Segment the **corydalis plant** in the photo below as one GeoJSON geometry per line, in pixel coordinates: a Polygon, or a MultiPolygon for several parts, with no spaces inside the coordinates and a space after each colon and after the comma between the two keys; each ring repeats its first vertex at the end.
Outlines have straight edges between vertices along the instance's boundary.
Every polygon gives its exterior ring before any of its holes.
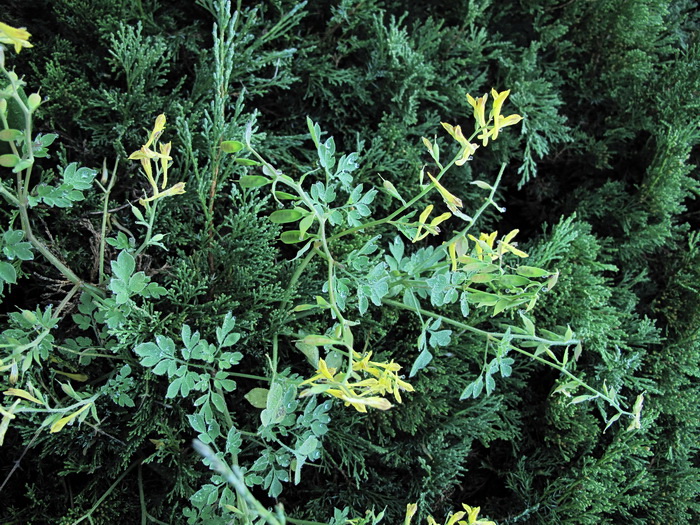
{"type": "Polygon", "coordinates": [[[469,232],[490,205],[501,212],[506,211],[493,200],[505,168],[504,164],[493,183],[478,180],[471,183],[488,192],[484,202],[471,216],[463,212],[463,200],[449,189],[446,175],[453,165],[463,165],[482,146],[498,139],[500,131],[523,120],[518,114],[502,115],[503,105],[510,92],[492,90],[491,111],[486,119],[487,96],[466,98],[473,110],[474,132],[467,138],[459,125],[442,124],[461,149],[448,163],[442,163],[438,141],[422,140],[438,169],[435,175],[422,170],[419,175],[420,191],[411,199],[404,199],[390,181],[384,181],[383,190],[403,204],[387,217],[372,220],[370,207],[377,190],[353,184],[352,172],[357,168],[357,153],[336,157],[333,137],[322,141],[320,126],[306,119],[318,156],[318,167],[302,174],[295,180],[270,164],[251,144],[251,128],[246,134],[246,145],[262,168],[262,175],[244,175],[239,182],[244,189],[271,186],[273,197],[286,208],[273,212],[269,218],[275,223],[297,225],[281,234],[282,243],[301,245],[296,258],[300,260],[289,285],[289,295],[312,258],[324,260],[323,296],[315,296],[315,303],[298,304],[290,309],[284,325],[295,323],[299,314],[306,316],[308,311],[328,312],[333,323],[325,333],[294,331],[283,325],[273,341],[273,374],[277,368],[276,337],[286,335],[297,336],[296,345],[316,368],[316,374],[301,385],[309,385],[302,395],[323,394],[338,398],[361,412],[370,407],[387,410],[392,404],[383,396],[390,393],[400,403],[400,390],[411,391],[413,387],[399,375],[400,364],[374,362],[374,368],[385,372],[368,375],[357,363],[369,360],[370,353],[357,351],[352,328],[359,325],[348,305],[354,299],[360,317],[368,311],[369,303],[405,309],[417,315],[422,329],[418,341],[419,354],[410,370],[411,377],[430,364],[437,349],[451,345],[455,330],[484,338],[486,345],[482,370],[463,392],[461,399],[495,391],[494,375],[510,376],[514,360],[510,354],[515,352],[561,371],[568,395],[575,387],[589,390],[574,401],[601,398],[618,410],[609,423],[624,413],[636,421],[639,411],[625,412],[613,392],[592,388],[569,371],[571,351],[577,358],[582,347],[568,326],[558,333],[537,330],[527,313],[534,308],[539,295],[556,285],[558,272],[511,262],[528,257],[514,242],[517,229],[497,240],[497,232],[474,234],[469,232]],[[465,222],[439,247],[422,247],[409,255],[401,238],[397,236],[384,253],[381,248],[381,235],[373,236],[365,245],[340,258],[335,253],[335,242],[343,237],[391,224],[413,244],[438,233],[453,215],[465,222]],[[489,309],[505,330],[498,332],[482,329],[451,315],[426,309],[427,304],[444,309],[457,303],[462,317],[469,318],[473,309],[489,309]],[[436,205],[429,203],[415,219],[417,202],[435,190],[448,210],[430,219],[436,205]],[[512,321],[514,311],[524,308],[519,314],[520,323],[512,321]],[[380,389],[378,377],[383,376],[385,383],[380,389]],[[310,184],[305,181],[313,176],[317,180],[310,184]],[[563,347],[563,355],[553,351],[563,347]],[[481,146],[471,141],[481,139],[481,146]]]}

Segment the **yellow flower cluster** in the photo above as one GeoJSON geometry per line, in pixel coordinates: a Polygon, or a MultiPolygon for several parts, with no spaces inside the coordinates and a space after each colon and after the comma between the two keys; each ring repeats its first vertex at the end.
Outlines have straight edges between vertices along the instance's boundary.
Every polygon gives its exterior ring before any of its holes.
{"type": "MultiPolygon", "coordinates": [[[[480,511],[480,507],[471,507],[465,504],[462,504],[464,510],[451,515],[447,520],[445,525],[496,525],[495,522],[488,520],[478,519],[478,515],[480,511]]],[[[407,505],[406,516],[404,521],[404,525],[411,525],[411,521],[417,510],[417,504],[413,503],[407,505]]],[[[429,525],[439,525],[432,516],[428,516],[427,521],[429,525]]]]}
{"type": "Polygon", "coordinates": [[[168,172],[169,164],[172,159],[170,155],[171,147],[171,141],[166,144],[159,143],[159,139],[165,127],[166,121],[165,115],[161,114],[156,119],[154,127],[147,142],[140,149],[129,156],[129,160],[140,160],[145,175],[152,188],[153,192],[152,196],[145,199],[140,199],[139,203],[145,206],[149,202],[163,197],[176,195],[185,193],[185,183],[181,182],[174,185],[166,190],[168,179],[168,172]],[[156,177],[154,177],[152,161],[156,161],[156,177]],[[161,189],[159,189],[156,179],[162,177],[161,189]],[[157,143],[159,152],[154,151],[151,146],[155,147],[157,143]]]}
{"type": "Polygon", "coordinates": [[[402,380],[398,374],[402,367],[393,361],[386,363],[371,361],[372,351],[363,356],[353,351],[353,358],[352,371],[348,373],[339,373],[336,368],[329,367],[323,359],[319,359],[318,368],[315,375],[300,384],[310,386],[299,395],[303,396],[324,393],[343,400],[347,406],[351,405],[360,412],[367,412],[367,407],[387,410],[393,406],[390,401],[382,396],[392,394],[398,403],[402,402],[400,391],[414,392],[413,386],[402,380]]]}
{"type": "MultiPolygon", "coordinates": [[[[488,99],[488,93],[477,99],[467,93],[467,101],[472,106],[475,123],[475,132],[479,133],[478,138],[485,148],[490,140],[496,140],[502,128],[514,125],[522,120],[521,115],[513,114],[506,116],[501,115],[502,106],[510,93],[510,89],[499,93],[492,88],[491,93],[493,100],[488,121],[486,119],[486,103],[488,99]]],[[[453,126],[447,123],[441,123],[445,129],[462,147],[460,158],[454,163],[461,166],[468,161],[479,146],[470,142],[464,135],[460,126],[453,126]]]]}
{"type": "Polygon", "coordinates": [[[469,244],[466,238],[462,237],[448,246],[449,255],[452,262],[452,271],[457,271],[457,267],[458,263],[469,264],[477,260],[483,262],[493,262],[500,259],[507,252],[512,253],[521,258],[527,258],[528,254],[517,248],[515,243],[510,242],[519,232],[518,228],[510,232],[497,242],[495,247],[498,232],[493,232],[489,234],[481,233],[478,239],[472,235],[467,235],[474,242],[474,246],[472,256],[466,256],[469,249],[469,244]]]}
{"type": "Polygon", "coordinates": [[[26,28],[15,28],[1,22],[0,23],[0,43],[13,45],[17,54],[20,52],[22,48],[30,48],[34,46],[27,40],[31,37],[31,34],[27,32],[26,28]]]}

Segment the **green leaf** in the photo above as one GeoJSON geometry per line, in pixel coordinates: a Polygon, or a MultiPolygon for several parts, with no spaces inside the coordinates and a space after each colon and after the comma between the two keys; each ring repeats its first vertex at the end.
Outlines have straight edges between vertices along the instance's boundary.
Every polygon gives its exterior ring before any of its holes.
{"type": "Polygon", "coordinates": [[[295,208],[290,210],[287,209],[283,210],[277,210],[272,213],[269,218],[273,223],[279,224],[283,224],[297,221],[306,215],[299,209],[295,208]]]}
{"type": "Polygon", "coordinates": [[[261,412],[260,416],[263,426],[269,426],[281,422],[286,415],[286,412],[284,404],[284,388],[279,382],[272,382],[266,401],[266,409],[261,412]]]}
{"type": "Polygon", "coordinates": [[[216,329],[216,335],[219,346],[230,346],[236,342],[241,335],[237,334],[238,338],[233,338],[229,344],[224,344],[226,341],[228,336],[234,328],[236,320],[231,311],[226,313],[226,314],[222,323],[222,326],[216,329]]]}
{"type": "Polygon", "coordinates": [[[413,365],[409,374],[409,377],[413,377],[419,371],[427,366],[433,359],[433,355],[425,348],[419,355],[413,365]]]}
{"type": "Polygon", "coordinates": [[[33,260],[32,244],[22,240],[24,237],[24,231],[20,230],[8,230],[3,235],[3,251],[8,259],[33,260]]]}
{"type": "Polygon", "coordinates": [[[6,282],[10,284],[16,284],[17,280],[16,281],[17,276],[16,271],[13,266],[9,263],[0,260],[0,282],[6,282]]]}
{"type": "Polygon", "coordinates": [[[486,374],[486,378],[485,383],[487,396],[492,394],[491,393],[495,390],[496,385],[494,380],[491,374],[486,374]]]}
{"type": "MultiPolygon", "coordinates": [[[[64,183],[69,185],[76,190],[86,190],[90,188],[97,172],[95,170],[85,167],[77,168],[77,163],[70,163],[65,169],[63,175],[64,183]]],[[[82,200],[82,193],[80,193],[81,198],[76,200],[82,200]]]]}
{"type": "Polygon", "coordinates": [[[295,454],[296,453],[300,455],[308,456],[315,451],[318,446],[319,442],[317,438],[313,436],[309,436],[299,448],[295,450],[295,454]]]}
{"type": "Polygon", "coordinates": [[[172,381],[169,386],[166,393],[165,397],[170,399],[174,398],[178,395],[183,379],[182,377],[178,377],[172,381]]]}
{"type": "Polygon", "coordinates": [[[500,373],[502,377],[509,377],[512,372],[512,367],[511,365],[515,362],[514,359],[506,357],[499,360],[499,367],[500,373]]]}
{"type": "Polygon", "coordinates": [[[0,141],[10,142],[18,140],[23,137],[23,132],[19,130],[15,129],[4,129],[0,131],[0,141]]]}
{"type": "Polygon", "coordinates": [[[267,398],[269,393],[269,389],[256,387],[249,391],[244,397],[253,407],[257,408],[262,409],[266,408],[267,404],[267,398]]]}
{"type": "Polygon", "coordinates": [[[239,183],[241,187],[247,189],[261,187],[271,183],[272,181],[266,177],[255,175],[243,175],[240,180],[239,183]]]}
{"type": "Polygon", "coordinates": [[[434,348],[441,346],[449,346],[451,338],[452,330],[446,329],[447,330],[432,331],[430,332],[429,345],[434,348]]]}
{"type": "Polygon", "coordinates": [[[211,392],[211,400],[214,405],[219,411],[223,413],[229,412],[224,399],[220,394],[216,392],[211,392]]]}
{"type": "Polygon", "coordinates": [[[143,291],[147,284],[149,279],[144,272],[140,271],[135,274],[129,278],[128,283],[128,290],[133,294],[138,294],[143,291]]]}
{"type": "Polygon", "coordinates": [[[115,276],[123,281],[128,282],[134,271],[135,267],[135,258],[128,252],[124,250],[119,253],[116,261],[111,261],[111,267],[115,276]]]}

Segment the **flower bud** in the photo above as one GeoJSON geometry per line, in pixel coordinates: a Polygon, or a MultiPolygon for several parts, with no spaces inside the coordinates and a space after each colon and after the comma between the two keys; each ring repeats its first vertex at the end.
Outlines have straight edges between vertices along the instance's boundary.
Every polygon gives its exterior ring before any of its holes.
{"type": "Polygon", "coordinates": [[[100,182],[103,186],[107,184],[109,174],[106,163],[106,158],[103,159],[102,175],[100,179],[100,182]]]}
{"type": "Polygon", "coordinates": [[[28,100],[28,105],[30,112],[32,112],[36,110],[40,105],[42,101],[41,96],[37,93],[33,93],[29,95],[28,100]]]}
{"type": "Polygon", "coordinates": [[[9,379],[10,384],[13,385],[17,383],[19,377],[18,373],[18,369],[17,362],[13,360],[11,367],[11,369],[9,379]]]}
{"type": "Polygon", "coordinates": [[[36,324],[38,320],[36,315],[34,312],[27,310],[23,310],[22,313],[22,317],[27,321],[32,324],[36,324]]]}

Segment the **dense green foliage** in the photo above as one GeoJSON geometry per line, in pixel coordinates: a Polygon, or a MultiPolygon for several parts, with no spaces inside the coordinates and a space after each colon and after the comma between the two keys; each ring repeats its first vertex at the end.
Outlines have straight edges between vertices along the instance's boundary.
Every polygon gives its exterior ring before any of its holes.
{"type": "MultiPolygon", "coordinates": [[[[698,146],[700,142],[700,14],[692,0],[477,1],[269,0],[253,6],[220,2],[9,0],[0,21],[30,30],[34,47],[17,54],[6,48],[6,66],[25,78],[27,94],[42,89],[34,127],[53,149],[33,166],[30,221],[35,235],[97,292],[82,293],[21,234],[24,219],[2,194],[0,388],[35,388],[55,407],[88,407],[56,433],[44,413],[18,413],[9,423],[0,452],[0,519],[4,523],[250,523],[219,505],[283,505],[289,522],[348,524],[352,517],[384,514],[384,523],[403,523],[407,503],[418,503],[418,517],[444,518],[465,502],[500,524],[692,524],[700,521],[700,264],[698,146]],[[349,289],[342,312],[362,323],[353,328],[356,350],[371,349],[374,360],[399,363],[413,388],[392,410],[361,413],[332,396],[297,396],[315,372],[312,334],[340,338],[350,331],[315,298],[328,297],[327,264],[284,237],[291,222],[260,177],[276,178],[273,168],[297,181],[310,172],[303,189],[324,207],[334,200],[308,189],[323,178],[323,143],[334,136],[335,162],[357,150],[334,180],[341,201],[363,184],[339,228],[353,228],[353,220],[384,217],[400,206],[388,191],[371,193],[388,181],[406,200],[422,191],[420,171],[439,172],[421,139],[437,142],[445,159],[459,150],[440,125],[441,121],[472,130],[472,110],[464,97],[511,89],[506,106],[524,118],[441,180],[473,216],[487,193],[474,180],[493,182],[506,164],[492,198],[507,210],[486,205],[471,233],[516,230],[528,264],[559,278],[526,316],[536,327],[562,339],[567,325],[583,345],[566,369],[600,392],[615,392],[628,412],[644,392],[641,428],[631,428],[627,414],[607,425],[616,412],[604,397],[571,403],[582,391],[561,371],[518,354],[494,335],[486,352],[483,335],[444,321],[451,318],[496,335],[522,325],[523,304],[503,312],[460,304],[437,293],[438,271],[420,305],[439,317],[418,317],[406,298],[392,296],[389,254],[397,260],[396,228],[383,224],[332,239],[335,259],[346,263],[349,289]],[[186,191],[143,206],[138,203],[152,189],[129,155],[146,143],[159,113],[168,117],[160,142],[172,141],[170,184],[186,182],[186,191]],[[217,459],[242,467],[250,494],[227,484],[222,467],[190,446],[195,437],[227,453],[217,459]],[[20,345],[34,359],[12,380],[9,359],[20,345]],[[488,383],[480,395],[462,395],[482,378],[488,383]],[[316,145],[306,117],[320,126],[316,145]],[[488,351],[499,372],[485,366],[488,351]]],[[[452,217],[437,235],[404,247],[417,267],[463,226],[452,217]]],[[[415,210],[430,204],[444,212],[444,198],[432,191],[415,210]]],[[[16,177],[2,166],[0,180],[9,187],[16,177]]],[[[8,410],[16,397],[4,395],[0,406],[8,410]]],[[[561,343],[550,351],[562,360],[561,343]]]]}

